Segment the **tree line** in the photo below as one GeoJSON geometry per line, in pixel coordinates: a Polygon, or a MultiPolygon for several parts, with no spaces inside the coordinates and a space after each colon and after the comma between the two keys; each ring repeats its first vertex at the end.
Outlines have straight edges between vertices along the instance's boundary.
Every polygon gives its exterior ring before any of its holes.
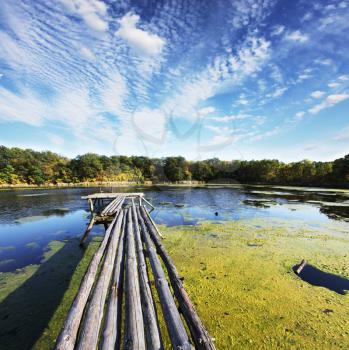
{"type": "Polygon", "coordinates": [[[290,163],[286,163],[276,160],[253,160],[249,161],[241,160],[224,161],[216,158],[199,161],[189,161],[182,157],[149,158],[142,156],[106,156],[89,153],[70,159],[49,151],[39,152],[30,149],[10,148],[0,145],[0,185],[27,184],[41,185],[50,184],[89,182],[101,181],[132,182],[142,183],[149,181],[154,183],[167,182],[178,182],[195,180],[205,182],[228,183],[234,182],[256,184],[300,185],[349,187],[349,154],[342,158],[329,162],[318,162],[307,160],[290,163]]]}

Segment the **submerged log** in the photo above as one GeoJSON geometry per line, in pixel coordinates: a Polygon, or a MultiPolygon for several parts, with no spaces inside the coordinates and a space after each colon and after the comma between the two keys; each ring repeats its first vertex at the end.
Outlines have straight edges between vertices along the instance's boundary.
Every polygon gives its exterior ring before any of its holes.
{"type": "Polygon", "coordinates": [[[144,333],[144,327],[141,303],[139,280],[135,247],[135,241],[133,229],[132,210],[127,208],[126,235],[126,270],[125,293],[125,312],[126,316],[124,342],[124,349],[144,350],[146,349],[144,333]]]}
{"type": "MultiPolygon", "coordinates": [[[[170,336],[172,347],[175,349],[190,350],[194,349],[190,343],[186,330],[179,313],[175,302],[172,296],[165,274],[153,243],[147,231],[143,215],[141,217],[138,207],[137,211],[143,239],[146,245],[148,255],[155,281],[155,285],[159,296],[160,302],[167,327],[170,336]]],[[[149,221],[148,218],[144,212],[145,219],[149,221]]]]}
{"type": "Polygon", "coordinates": [[[101,346],[101,350],[118,349],[120,348],[120,344],[122,307],[122,295],[123,289],[124,269],[125,263],[124,256],[125,248],[124,250],[125,242],[125,219],[124,219],[116,258],[112,284],[105,316],[104,330],[102,335],[101,346]]]}
{"type": "Polygon", "coordinates": [[[147,268],[145,260],[142,241],[140,232],[139,227],[138,215],[134,203],[133,204],[132,211],[134,226],[134,232],[136,244],[136,249],[138,261],[138,266],[140,286],[142,306],[143,315],[145,330],[146,339],[147,345],[147,349],[158,350],[163,349],[160,331],[157,317],[156,310],[150,286],[147,268]]]}
{"type": "Polygon", "coordinates": [[[166,251],[157,235],[153,225],[150,220],[144,207],[140,207],[139,210],[151,237],[156,247],[158,253],[161,257],[167,269],[171,284],[180,307],[180,309],[186,321],[192,336],[196,349],[211,350],[215,349],[213,342],[197,314],[195,309],[191,302],[187,293],[184,288],[173,261],[166,251]]]}
{"type": "Polygon", "coordinates": [[[117,220],[113,229],[101,271],[90,301],[88,309],[81,328],[79,339],[77,346],[77,350],[95,350],[97,346],[99,332],[103,317],[104,307],[113,270],[116,253],[120,236],[121,226],[124,213],[121,211],[117,216],[117,220]]]}
{"type": "Polygon", "coordinates": [[[117,218],[116,216],[110,225],[109,225],[102,242],[100,246],[94,255],[80,285],[79,289],[72,305],[69,311],[63,327],[56,341],[55,349],[60,350],[73,350],[75,345],[78,330],[81,320],[86,303],[94,283],[98,271],[98,267],[108,243],[111,232],[114,227],[117,218]]]}

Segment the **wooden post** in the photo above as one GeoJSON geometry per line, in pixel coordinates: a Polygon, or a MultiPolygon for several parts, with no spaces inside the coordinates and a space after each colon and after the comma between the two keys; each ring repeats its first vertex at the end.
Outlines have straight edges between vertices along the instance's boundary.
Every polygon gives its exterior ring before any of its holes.
{"type": "Polygon", "coordinates": [[[307,260],[303,259],[301,262],[301,263],[297,269],[296,272],[297,275],[299,275],[307,264],[307,260]]]}
{"type": "Polygon", "coordinates": [[[112,284],[106,311],[104,328],[101,343],[101,350],[118,349],[120,348],[122,306],[123,280],[124,276],[125,256],[124,252],[125,240],[125,229],[126,225],[124,219],[116,258],[112,284]]]}
{"type": "Polygon", "coordinates": [[[146,245],[149,259],[152,269],[155,281],[155,285],[159,296],[160,302],[167,327],[170,336],[172,347],[175,349],[188,350],[192,350],[193,348],[190,342],[173,297],[170,289],[163,269],[153,243],[148,233],[142,217],[141,218],[139,210],[143,208],[137,208],[137,211],[143,239],[146,245]]]}
{"type": "Polygon", "coordinates": [[[145,333],[147,342],[147,349],[158,350],[164,349],[163,348],[160,331],[157,317],[156,310],[150,286],[147,268],[145,260],[142,241],[139,226],[138,215],[134,204],[132,208],[132,213],[133,217],[135,238],[136,244],[136,249],[138,261],[138,266],[140,285],[141,299],[142,303],[143,317],[145,329],[145,333]]]}
{"type": "Polygon", "coordinates": [[[195,309],[190,300],[188,295],[183,286],[182,281],[179,276],[176,268],[172,260],[166,251],[156,233],[156,231],[149,218],[144,207],[139,208],[141,216],[144,221],[152,240],[155,244],[158,253],[161,257],[167,269],[170,281],[182,313],[190,330],[196,349],[209,350],[215,349],[213,342],[208,333],[197,314],[195,309]]]}
{"type": "Polygon", "coordinates": [[[93,224],[94,226],[96,216],[91,211],[92,215],[91,213],[91,218],[89,223],[86,229],[84,234],[81,239],[79,244],[81,247],[88,236],[93,227],[93,224]]]}
{"type": "Polygon", "coordinates": [[[93,213],[94,209],[92,200],[90,199],[88,199],[89,206],[90,208],[90,212],[93,213]]]}
{"type": "Polygon", "coordinates": [[[144,327],[141,302],[138,271],[133,228],[132,213],[131,208],[127,209],[126,234],[126,268],[125,291],[125,313],[126,315],[124,341],[124,349],[146,350],[144,332],[144,327]]]}
{"type": "Polygon", "coordinates": [[[74,348],[79,327],[84,309],[92,288],[98,271],[98,267],[108,243],[111,232],[115,224],[117,218],[116,216],[110,225],[109,225],[102,242],[100,246],[94,255],[80,285],[78,292],[69,311],[63,327],[56,341],[55,349],[60,350],[73,350],[74,348]]]}
{"type": "Polygon", "coordinates": [[[119,212],[116,222],[111,235],[110,241],[103,264],[100,274],[92,295],[87,312],[82,325],[78,343],[76,349],[79,350],[95,350],[98,342],[98,337],[103,315],[104,306],[113,270],[117,247],[119,240],[121,227],[123,216],[123,212],[119,212]]]}

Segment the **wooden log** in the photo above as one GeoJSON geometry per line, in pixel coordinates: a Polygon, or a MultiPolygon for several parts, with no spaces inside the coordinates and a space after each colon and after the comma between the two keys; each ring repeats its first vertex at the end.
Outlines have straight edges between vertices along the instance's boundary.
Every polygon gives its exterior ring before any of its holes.
{"type": "Polygon", "coordinates": [[[88,201],[90,209],[90,212],[93,213],[94,209],[92,199],[89,198],[88,201]]]}
{"type": "Polygon", "coordinates": [[[154,207],[146,198],[142,197],[143,200],[154,209],[156,209],[154,207]]]}
{"type": "Polygon", "coordinates": [[[121,197],[117,197],[111,201],[101,212],[102,217],[104,215],[108,215],[110,209],[114,207],[114,206],[118,204],[121,199],[121,197]]]}
{"type": "Polygon", "coordinates": [[[95,350],[97,346],[99,333],[103,317],[103,311],[112,275],[120,234],[123,215],[122,211],[117,214],[117,220],[113,229],[101,271],[97,282],[92,294],[84,320],[81,327],[78,343],[76,349],[79,350],[95,350]]]}
{"type": "Polygon", "coordinates": [[[142,311],[140,291],[135,246],[135,242],[133,228],[132,213],[131,208],[127,209],[126,234],[126,268],[125,291],[125,310],[126,317],[125,324],[124,345],[124,349],[142,350],[146,350],[144,331],[144,327],[142,311]]]}
{"type": "Polygon", "coordinates": [[[138,261],[138,267],[140,286],[142,306],[144,324],[145,330],[147,349],[158,350],[163,349],[160,331],[157,317],[156,310],[151,290],[150,285],[147,268],[145,260],[143,246],[139,228],[138,215],[136,211],[135,205],[133,205],[132,210],[133,219],[134,225],[134,230],[136,246],[136,250],[138,261]]]}
{"type": "Polygon", "coordinates": [[[297,275],[299,275],[307,264],[307,260],[303,259],[301,262],[301,263],[297,269],[296,272],[297,275]]]}
{"type": "Polygon", "coordinates": [[[139,209],[141,216],[144,221],[152,240],[155,244],[158,253],[161,257],[167,269],[170,281],[182,313],[186,321],[192,336],[196,349],[203,349],[211,350],[215,349],[214,343],[208,333],[196,312],[195,308],[191,302],[187,293],[179,276],[173,261],[166,251],[157,235],[155,230],[144,207],[140,207],[139,209]]]}
{"type": "Polygon", "coordinates": [[[145,242],[149,259],[152,269],[155,281],[155,285],[158,293],[161,306],[173,349],[182,349],[184,350],[193,349],[188,337],[186,330],[179,313],[167,281],[165,273],[161,265],[161,263],[153,243],[147,231],[144,220],[140,215],[140,208],[137,206],[137,212],[143,240],[145,242]]]}
{"type": "Polygon", "coordinates": [[[114,227],[117,218],[115,217],[111,224],[110,224],[101,244],[92,259],[81,283],[79,289],[72,305],[69,311],[63,327],[58,337],[55,345],[55,349],[60,350],[73,350],[75,345],[77,335],[84,309],[92,288],[98,271],[98,267],[110,238],[111,232],[114,227]]]}
{"type": "Polygon", "coordinates": [[[122,228],[115,264],[112,283],[105,316],[104,328],[101,343],[100,350],[119,349],[120,347],[121,326],[122,310],[122,301],[123,285],[125,261],[125,248],[124,250],[125,242],[125,216],[124,218],[122,228]]]}
{"type": "Polygon", "coordinates": [[[123,197],[119,203],[117,205],[111,212],[110,210],[111,214],[117,213],[116,212],[121,209],[123,204],[125,200],[125,197],[123,197]]]}
{"type": "Polygon", "coordinates": [[[153,227],[158,235],[163,239],[164,239],[164,237],[160,232],[157,227],[150,215],[148,211],[146,209],[145,211],[150,221],[153,226],[153,227]]]}
{"type": "Polygon", "coordinates": [[[79,245],[82,246],[84,242],[88,236],[93,227],[93,226],[95,222],[96,218],[95,214],[92,214],[90,221],[80,241],[79,245]]]}

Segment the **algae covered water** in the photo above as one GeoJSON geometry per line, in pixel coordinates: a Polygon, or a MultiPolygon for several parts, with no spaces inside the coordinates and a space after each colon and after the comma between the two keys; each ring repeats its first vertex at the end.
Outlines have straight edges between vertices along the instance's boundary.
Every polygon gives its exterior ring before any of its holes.
{"type": "MultiPolygon", "coordinates": [[[[343,191],[286,187],[275,188],[256,186],[210,186],[208,187],[194,188],[162,187],[130,189],[144,192],[146,196],[155,206],[152,216],[156,222],[167,226],[194,225],[204,220],[213,221],[223,221],[259,218],[270,219],[278,218],[293,223],[297,221],[306,225],[320,228],[334,222],[345,227],[345,222],[349,217],[349,191],[343,191]]],[[[81,196],[100,191],[100,188],[79,189],[41,190],[21,190],[0,192],[0,272],[7,272],[22,268],[30,264],[38,264],[43,257],[48,245],[51,241],[77,237],[82,234],[87,223],[89,214],[86,201],[82,200],[81,196]]],[[[101,225],[94,228],[94,234],[101,234],[105,231],[101,225]]],[[[129,191],[124,188],[114,189],[114,191],[129,191]]]]}
{"type": "MultiPolygon", "coordinates": [[[[188,291],[210,333],[215,337],[217,349],[244,348],[256,349],[291,348],[314,349],[326,343],[326,349],[348,348],[349,310],[347,293],[349,276],[349,191],[286,187],[244,186],[223,186],[213,185],[194,188],[186,187],[160,187],[114,188],[115,192],[143,192],[156,208],[151,214],[165,236],[164,243],[183,277],[188,291]],[[303,257],[310,262],[302,275],[298,276],[292,271],[303,257]]],[[[51,349],[92,254],[104,232],[104,227],[96,225],[85,248],[78,247],[78,241],[89,220],[88,208],[81,196],[101,191],[99,188],[53,190],[12,190],[0,192],[0,349],[51,349]]]]}

